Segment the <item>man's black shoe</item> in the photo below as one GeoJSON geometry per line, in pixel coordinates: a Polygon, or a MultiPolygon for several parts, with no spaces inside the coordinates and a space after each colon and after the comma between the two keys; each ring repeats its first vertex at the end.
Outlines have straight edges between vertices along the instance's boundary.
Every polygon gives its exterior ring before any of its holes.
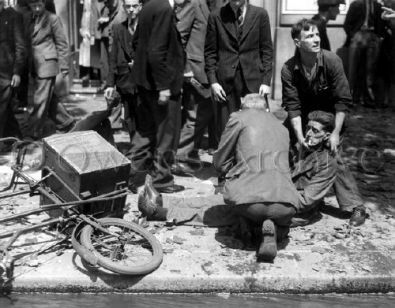
{"type": "Polygon", "coordinates": [[[174,193],[179,192],[185,190],[185,187],[180,185],[174,184],[170,186],[160,187],[156,187],[156,190],[161,193],[174,193]]]}
{"type": "Polygon", "coordinates": [[[173,164],[171,167],[171,173],[176,175],[183,176],[192,176],[194,172],[194,171],[188,164],[181,162],[180,162],[173,164]]]}
{"type": "Polygon", "coordinates": [[[301,226],[305,226],[311,224],[312,224],[318,221],[322,218],[322,215],[317,207],[313,209],[304,213],[296,215],[297,216],[292,217],[290,227],[293,228],[301,226]]]}
{"type": "Polygon", "coordinates": [[[366,211],[364,207],[362,206],[358,206],[353,209],[349,222],[350,225],[355,227],[358,226],[362,225],[365,221],[367,214],[366,216],[366,211]]]}

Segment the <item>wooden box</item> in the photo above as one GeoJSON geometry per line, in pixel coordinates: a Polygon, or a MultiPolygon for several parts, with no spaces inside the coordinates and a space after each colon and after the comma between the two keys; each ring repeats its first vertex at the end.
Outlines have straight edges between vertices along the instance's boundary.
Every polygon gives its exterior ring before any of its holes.
{"type": "MultiPolygon", "coordinates": [[[[111,192],[115,190],[127,187],[131,164],[129,160],[95,131],[84,131],[58,135],[54,135],[43,139],[44,145],[44,168],[42,174],[45,183],[62,201],[67,202],[87,199],[111,192]],[[48,173],[47,167],[57,175],[45,178],[49,172],[48,173]]],[[[109,201],[80,206],[79,209],[82,213],[101,217],[104,216],[118,216],[125,206],[126,196],[115,201],[109,201]]],[[[48,198],[42,197],[41,204],[53,203],[48,198]]]]}

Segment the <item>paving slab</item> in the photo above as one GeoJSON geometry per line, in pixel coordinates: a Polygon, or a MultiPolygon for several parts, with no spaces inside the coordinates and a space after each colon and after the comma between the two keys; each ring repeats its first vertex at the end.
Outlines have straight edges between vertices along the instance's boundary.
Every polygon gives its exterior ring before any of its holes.
{"type": "MultiPolygon", "coordinates": [[[[51,235],[36,232],[22,237],[13,247],[12,254],[18,258],[11,290],[18,292],[91,292],[160,293],[164,292],[179,293],[222,292],[238,293],[265,292],[284,293],[350,293],[395,292],[395,233],[393,176],[394,172],[395,132],[389,119],[395,113],[385,112],[371,113],[363,109],[358,115],[351,119],[350,128],[351,137],[346,140],[347,147],[345,153],[350,165],[360,184],[367,204],[370,217],[363,226],[351,229],[347,228],[347,220],[343,220],[324,213],[319,221],[308,226],[291,229],[288,242],[283,244],[274,263],[256,263],[255,245],[244,243],[236,237],[234,227],[213,228],[188,225],[169,227],[162,222],[144,223],[160,242],[164,251],[164,258],[160,267],[150,275],[131,277],[118,275],[88,265],[70,248],[46,253],[38,256],[27,254],[28,251],[38,251],[55,240],[51,235]],[[361,163],[361,156],[354,157],[349,151],[354,147],[359,149],[366,147],[377,150],[374,155],[383,154],[380,167],[375,160],[365,159],[365,165],[361,163]],[[377,118],[387,126],[387,130],[371,127],[377,118]],[[358,129],[355,124],[360,122],[362,116],[363,122],[358,129]]],[[[176,177],[176,183],[186,186],[185,192],[164,196],[166,204],[170,206],[186,202],[191,198],[202,197],[202,200],[218,200],[218,195],[214,195],[215,174],[211,168],[205,167],[192,177],[176,177]]],[[[0,200],[0,217],[38,206],[38,197],[23,196],[0,200]]],[[[130,194],[127,199],[128,212],[124,218],[132,222],[138,220],[137,195],[130,194]]],[[[43,213],[14,224],[4,224],[0,226],[1,232],[49,218],[43,213]]],[[[0,168],[0,181],[6,182],[8,169],[6,164],[0,168]]],[[[325,200],[328,208],[337,206],[335,198],[329,195],[325,200]]],[[[115,137],[117,142],[127,143],[127,135],[120,133],[115,137]]],[[[74,107],[89,106],[94,102],[85,100],[74,107]]],[[[202,159],[209,162],[212,157],[202,152],[202,159]]],[[[32,177],[40,178],[40,172],[33,172],[32,177]]],[[[94,100],[96,106],[101,104],[94,100]]]]}

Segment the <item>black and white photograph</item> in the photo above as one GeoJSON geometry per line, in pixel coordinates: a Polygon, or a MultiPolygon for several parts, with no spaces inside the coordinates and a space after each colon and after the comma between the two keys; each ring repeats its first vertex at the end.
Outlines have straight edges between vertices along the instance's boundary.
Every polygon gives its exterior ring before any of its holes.
{"type": "Polygon", "coordinates": [[[394,307],[395,299],[395,0],[0,0],[0,308],[93,307],[97,308],[152,307],[232,307],[305,308],[394,307]]]}

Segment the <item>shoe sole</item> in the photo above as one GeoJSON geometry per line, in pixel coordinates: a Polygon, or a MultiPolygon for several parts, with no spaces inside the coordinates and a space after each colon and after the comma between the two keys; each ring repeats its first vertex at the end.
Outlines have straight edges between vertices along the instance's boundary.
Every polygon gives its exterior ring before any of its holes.
{"type": "Polygon", "coordinates": [[[275,258],[277,254],[277,249],[276,232],[274,223],[270,220],[266,220],[263,222],[262,229],[262,241],[259,248],[257,256],[258,261],[268,262],[272,262],[275,258]]]}

